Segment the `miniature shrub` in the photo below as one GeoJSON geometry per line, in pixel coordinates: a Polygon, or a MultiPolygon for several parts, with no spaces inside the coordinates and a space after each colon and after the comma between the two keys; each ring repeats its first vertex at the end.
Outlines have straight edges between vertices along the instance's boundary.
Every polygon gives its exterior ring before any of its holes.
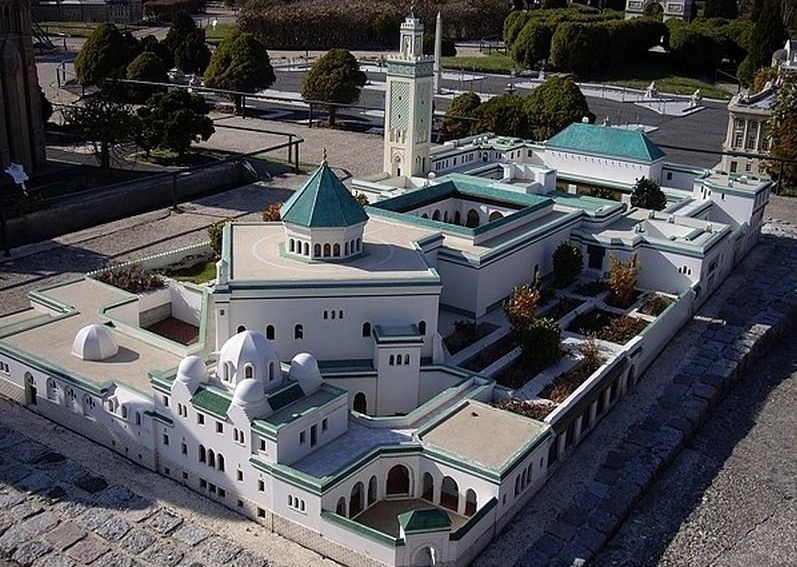
{"type": "Polygon", "coordinates": [[[568,371],[559,375],[547,386],[541,391],[540,396],[551,400],[557,403],[562,403],[602,365],[606,360],[594,338],[591,338],[580,346],[582,358],[577,365],[568,371]]]}
{"type": "Polygon", "coordinates": [[[451,354],[455,354],[479,340],[495,330],[498,327],[490,323],[484,322],[477,324],[475,322],[464,320],[454,322],[454,332],[447,336],[444,340],[446,346],[451,354]]]}
{"type": "Polygon", "coordinates": [[[210,244],[215,258],[219,258],[221,255],[223,230],[224,226],[232,220],[228,218],[216,222],[208,227],[208,235],[210,240],[210,244]]]}
{"type": "Polygon", "coordinates": [[[541,296],[540,291],[531,285],[527,284],[514,288],[511,295],[504,303],[504,310],[506,318],[515,333],[522,333],[531,328],[535,318],[535,311],[541,300],[541,296]]]}
{"type": "Polygon", "coordinates": [[[553,403],[547,401],[537,402],[532,402],[521,400],[514,398],[508,398],[493,404],[496,408],[515,413],[532,419],[541,420],[545,419],[557,406],[553,403]]]}
{"type": "Polygon", "coordinates": [[[610,296],[609,300],[611,304],[620,307],[629,307],[635,298],[636,287],[638,275],[641,269],[637,262],[636,255],[631,256],[627,261],[623,262],[617,256],[613,255],[610,258],[610,268],[607,280],[610,291],[610,296]]]}
{"type": "Polygon", "coordinates": [[[561,346],[561,330],[557,322],[549,318],[540,318],[534,322],[530,328],[521,334],[520,342],[522,349],[523,362],[537,368],[544,368],[556,362],[562,357],[563,353],[561,346]]]}
{"type": "Polygon", "coordinates": [[[269,205],[263,212],[262,217],[263,221],[268,222],[276,222],[281,220],[281,208],[283,204],[282,202],[277,202],[269,205]]]}
{"type": "Polygon", "coordinates": [[[583,259],[581,251],[579,248],[567,242],[562,242],[555,250],[553,256],[553,269],[556,282],[559,287],[565,287],[575,281],[581,273],[583,266],[583,259]]]}
{"type": "Polygon", "coordinates": [[[603,340],[623,345],[641,332],[647,325],[646,321],[640,319],[627,316],[621,316],[611,320],[608,324],[597,333],[597,337],[603,340]]]}
{"type": "Polygon", "coordinates": [[[647,296],[639,310],[641,313],[654,316],[658,316],[674,301],[670,298],[655,294],[651,294],[647,296]]]}
{"type": "Polygon", "coordinates": [[[96,275],[95,279],[104,283],[124,290],[136,294],[164,287],[166,284],[165,279],[159,274],[147,272],[138,264],[131,264],[131,265],[112,267],[96,275]]]}

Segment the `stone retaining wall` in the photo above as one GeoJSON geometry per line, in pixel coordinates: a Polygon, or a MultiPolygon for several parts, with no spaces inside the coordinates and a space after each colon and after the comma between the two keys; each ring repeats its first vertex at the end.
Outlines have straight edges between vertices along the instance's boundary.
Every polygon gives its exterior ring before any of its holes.
{"type": "Polygon", "coordinates": [[[559,513],[555,523],[516,561],[515,566],[546,565],[550,567],[565,567],[587,564],[618,529],[638,500],[674,459],[699,428],[707,414],[720,400],[746,368],[759,358],[797,322],[797,284],[794,279],[797,262],[795,248],[775,245],[775,251],[755,272],[754,281],[744,283],[726,302],[722,314],[724,321],[710,324],[702,333],[700,350],[684,363],[680,372],[666,388],[646,417],[633,424],[616,450],[610,452],[592,482],[575,496],[570,506],[559,513]]]}

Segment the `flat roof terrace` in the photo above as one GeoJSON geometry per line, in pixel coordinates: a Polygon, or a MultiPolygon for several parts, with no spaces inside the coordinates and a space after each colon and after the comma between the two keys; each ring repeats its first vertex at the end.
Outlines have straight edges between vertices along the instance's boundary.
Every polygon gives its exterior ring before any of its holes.
{"type": "MultiPolygon", "coordinates": [[[[84,379],[99,387],[111,382],[130,387],[143,393],[151,392],[148,374],[152,370],[173,368],[179,365],[181,357],[114,329],[113,334],[120,351],[114,356],[102,361],[84,361],[72,354],[72,343],[78,331],[85,326],[96,323],[104,324],[107,319],[98,314],[101,308],[112,303],[130,298],[127,292],[100,283],[90,279],[84,279],[39,291],[39,295],[75,310],[70,315],[31,319],[30,324],[1,338],[0,342],[21,353],[36,362],[63,372],[77,379],[84,379]]],[[[4,331],[0,327],[0,337],[4,331]]]]}
{"type": "Polygon", "coordinates": [[[545,424],[510,412],[497,409],[480,402],[470,400],[459,408],[420,434],[419,438],[425,445],[434,447],[467,461],[477,463],[495,471],[500,471],[528,448],[540,440],[549,427],[545,424]]]}
{"type": "Polygon", "coordinates": [[[285,252],[285,227],[280,223],[231,223],[232,246],[231,281],[289,282],[305,281],[309,282],[359,280],[369,281],[426,279],[432,281],[438,281],[436,273],[430,267],[420,251],[416,249],[414,242],[437,233],[432,230],[371,218],[366,224],[363,239],[365,253],[359,257],[337,261],[318,261],[312,262],[292,257],[285,252]]]}
{"type": "Polygon", "coordinates": [[[399,525],[398,516],[406,512],[434,508],[447,514],[451,523],[451,533],[455,531],[467,522],[468,518],[424,500],[420,499],[402,499],[398,500],[381,500],[354,518],[356,522],[394,537],[399,537],[399,525]]]}

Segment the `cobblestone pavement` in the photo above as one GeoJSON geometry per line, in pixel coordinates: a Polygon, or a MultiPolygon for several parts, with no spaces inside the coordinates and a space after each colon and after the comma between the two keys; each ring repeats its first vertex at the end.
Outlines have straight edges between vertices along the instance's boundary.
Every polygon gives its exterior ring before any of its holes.
{"type": "Polygon", "coordinates": [[[335,565],[317,554],[270,532],[219,505],[197,495],[173,481],[139,466],[10,402],[0,399],[0,555],[16,567],[75,567],[90,564],[94,567],[207,567],[223,565],[231,567],[304,566],[321,567],[335,565]]]}
{"type": "Polygon", "coordinates": [[[794,475],[794,464],[797,457],[794,434],[797,423],[797,355],[791,341],[783,340],[765,359],[748,371],[720,405],[715,408],[700,433],[654,486],[592,565],[596,567],[694,567],[707,566],[744,567],[793,566],[797,555],[797,486],[794,475]]]}

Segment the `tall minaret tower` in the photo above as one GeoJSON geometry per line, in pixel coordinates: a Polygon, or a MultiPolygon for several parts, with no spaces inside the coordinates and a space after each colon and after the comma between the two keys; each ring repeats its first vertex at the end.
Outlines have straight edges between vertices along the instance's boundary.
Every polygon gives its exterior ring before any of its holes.
{"type": "Polygon", "coordinates": [[[391,176],[422,176],[428,172],[430,164],[433,88],[433,58],[423,55],[423,25],[411,10],[400,27],[400,52],[388,59],[387,82],[385,106],[384,155],[384,171],[391,176]]]}

